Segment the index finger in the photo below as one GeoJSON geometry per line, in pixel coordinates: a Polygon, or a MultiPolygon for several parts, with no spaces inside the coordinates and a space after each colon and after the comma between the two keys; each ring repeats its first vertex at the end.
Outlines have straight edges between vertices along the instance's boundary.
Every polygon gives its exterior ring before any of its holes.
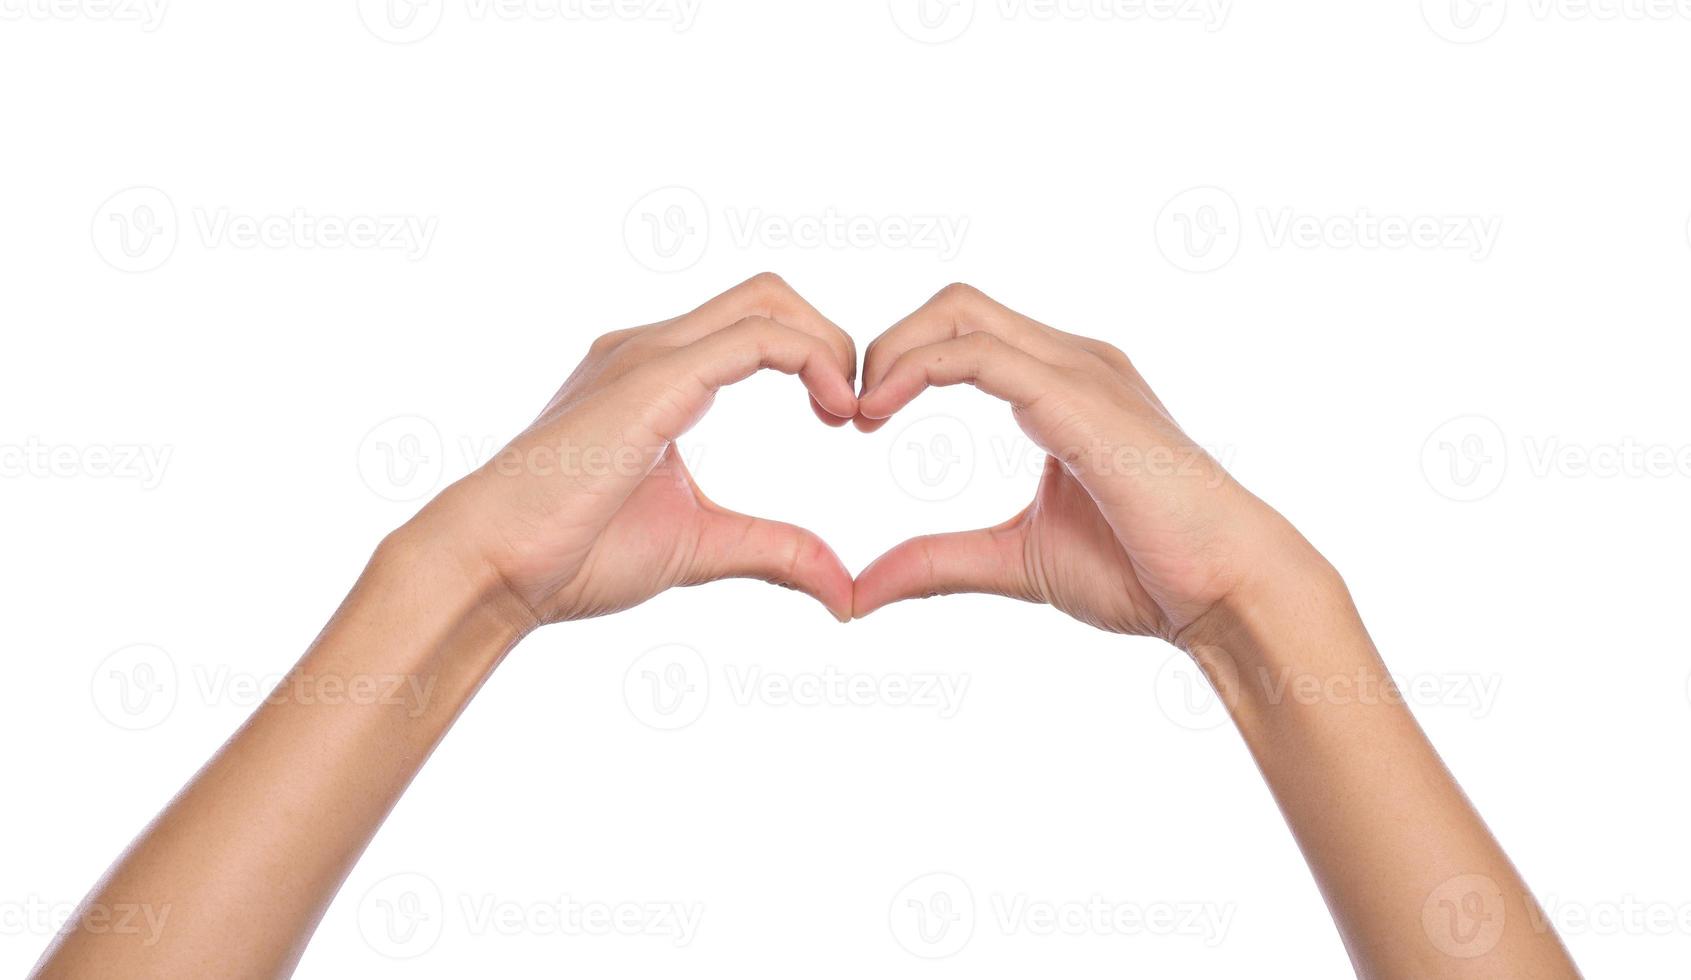
{"type": "Polygon", "coordinates": [[[706,302],[676,322],[676,342],[684,344],[749,317],[762,317],[811,335],[822,341],[835,356],[849,380],[856,380],[857,364],[855,343],[849,335],[820,312],[781,277],[770,271],[754,276],[706,302]]]}
{"type": "Polygon", "coordinates": [[[814,400],[836,418],[849,419],[857,413],[857,395],[827,346],[815,337],[769,319],[753,315],[641,366],[624,380],[647,397],[645,407],[654,413],[649,420],[653,434],[672,441],[698,421],[718,390],[766,368],[798,376],[814,400]]]}
{"type": "MultiPolygon", "coordinates": [[[[956,282],[942,290],[921,307],[898,322],[871,343],[865,352],[861,391],[865,394],[881,384],[894,364],[912,350],[982,332],[1051,365],[1078,366],[1090,355],[1074,346],[1062,333],[1010,310],[973,287],[956,282]]],[[[883,420],[859,416],[856,421],[861,431],[872,431],[880,426],[883,420]]]]}
{"type": "MultiPolygon", "coordinates": [[[[758,274],[715,297],[676,321],[672,329],[678,343],[691,343],[710,333],[749,317],[762,317],[815,337],[826,345],[849,381],[855,381],[857,374],[857,355],[855,342],[847,333],[820,312],[780,276],[770,271],[758,274]]],[[[809,402],[814,413],[826,424],[839,427],[849,420],[834,414],[812,396],[809,402]]]]}

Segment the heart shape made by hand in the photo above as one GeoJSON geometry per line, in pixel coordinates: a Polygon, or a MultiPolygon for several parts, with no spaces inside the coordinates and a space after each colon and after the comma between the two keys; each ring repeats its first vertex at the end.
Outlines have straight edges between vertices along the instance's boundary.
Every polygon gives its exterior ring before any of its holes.
{"type": "MultiPolygon", "coordinates": [[[[949,286],[875,339],[864,351],[860,375],[853,340],[776,276],[757,276],[679,318],[603,336],[531,428],[506,448],[517,457],[555,443],[594,446],[609,463],[542,482],[517,465],[514,480],[491,492],[505,511],[492,521],[499,573],[542,622],[625,609],[669,587],[745,576],[792,586],[817,598],[842,622],[905,598],[982,591],[1051,605],[1102,629],[1175,638],[1238,584],[1252,552],[1284,524],[1181,431],[1125,355],[1109,344],[1051,328],[1002,306],[969,286],[949,286]],[[890,549],[854,578],[819,536],[802,528],[730,511],[707,499],[695,483],[680,439],[706,415],[720,390],[768,367],[800,378],[815,414],[829,425],[875,432],[927,388],[966,384],[1004,401],[1040,461],[1034,500],[1009,520],[980,530],[916,536],[890,549]]],[[[958,421],[929,419],[902,431],[904,486],[937,499],[957,474],[961,445],[974,437],[958,421]]],[[[805,456],[791,447],[772,455],[787,467],[805,456]]]]}

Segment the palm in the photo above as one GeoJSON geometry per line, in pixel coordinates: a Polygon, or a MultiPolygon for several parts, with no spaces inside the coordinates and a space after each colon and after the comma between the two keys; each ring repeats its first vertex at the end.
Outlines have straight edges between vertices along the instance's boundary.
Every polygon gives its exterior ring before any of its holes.
{"type": "Polygon", "coordinates": [[[1048,456],[1033,502],[1013,519],[990,529],[918,537],[902,543],[873,563],[858,578],[857,611],[862,616],[891,601],[915,596],[980,591],[1049,604],[1090,625],[1120,633],[1162,633],[1168,620],[1143,582],[1137,566],[1091,495],[1059,461],[1048,456]]]}
{"type": "Polygon", "coordinates": [[[791,587],[822,600],[839,617],[849,612],[851,579],[835,555],[815,535],[791,525],[750,517],[718,506],[701,493],[673,443],[620,502],[602,498],[603,506],[614,509],[607,517],[596,508],[574,510],[545,505],[531,509],[508,553],[518,557],[506,565],[505,575],[542,621],[556,622],[608,614],[635,606],[669,588],[735,577],[759,579],[791,587]]]}
{"type": "Polygon", "coordinates": [[[626,609],[672,586],[692,583],[698,541],[707,521],[720,511],[700,494],[686,467],[672,445],[651,472],[640,482],[598,534],[576,564],[578,571],[558,588],[550,611],[556,619],[573,619],[602,615],[626,609]]]}
{"type": "Polygon", "coordinates": [[[1019,541],[1031,599],[1048,603],[1090,625],[1115,632],[1139,634],[1163,632],[1167,618],[1142,583],[1134,561],[1120,543],[1113,528],[1082,485],[1052,457],[1048,458],[1032,504],[1007,526],[1019,541]]]}

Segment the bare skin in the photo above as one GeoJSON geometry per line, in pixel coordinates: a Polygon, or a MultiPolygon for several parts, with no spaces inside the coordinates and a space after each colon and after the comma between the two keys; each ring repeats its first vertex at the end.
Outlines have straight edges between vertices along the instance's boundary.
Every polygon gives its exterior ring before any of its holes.
{"type": "Polygon", "coordinates": [[[1531,896],[1402,704],[1287,700],[1259,676],[1387,676],[1339,577],[1285,520],[1235,482],[1185,436],[1119,350],[1027,320],[967,287],[951,287],[878,339],[866,353],[859,395],[853,341],[777,278],[764,274],[671,321],[603,336],[534,423],[488,465],[453,486],[380,545],[359,582],[284,683],[121,856],[38,963],[34,977],[270,977],[290,974],[328,904],[394,804],[474,693],[513,646],[538,626],[621,611],[669,588],[735,577],[759,578],[805,591],[843,621],[905,598],[976,590],[1047,603],[1103,630],[1160,636],[1193,654],[1224,695],[1319,882],[1360,977],[1577,977],[1556,936],[1528,913],[1531,896]],[[708,409],[717,390],[766,367],[799,377],[821,421],[873,430],[929,386],[968,383],[1009,402],[1022,429],[1051,455],[1032,505],[994,529],[914,539],[893,549],[853,580],[831,550],[807,530],[722,510],[699,493],[673,445],[708,409]],[[169,910],[155,941],[103,926],[113,909],[169,910]]]}
{"type": "Polygon", "coordinates": [[[1023,512],[995,528],[912,539],[892,549],[858,575],[854,599],[858,616],[900,599],[955,592],[988,592],[1050,604],[1084,622],[1110,631],[1162,637],[1192,654],[1221,693],[1301,847],[1331,910],[1358,976],[1369,978],[1563,978],[1579,974],[1526,887],[1399,698],[1287,697],[1286,690],[1332,691],[1334,681],[1390,689],[1390,678],[1338,574],[1280,515],[1241,487],[1183,433],[1125,355],[1104,343],[1060,332],[1007,309],[968,286],[952,286],[872,343],[866,353],[858,426],[872,430],[929,386],[967,383],[1007,401],[1025,434],[1050,454],[1034,500],[1023,512]]]}

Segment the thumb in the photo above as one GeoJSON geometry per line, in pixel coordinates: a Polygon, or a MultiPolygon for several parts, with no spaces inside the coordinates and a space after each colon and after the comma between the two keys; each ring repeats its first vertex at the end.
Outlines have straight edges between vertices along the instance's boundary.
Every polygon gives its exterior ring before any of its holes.
{"type": "Polygon", "coordinates": [[[852,613],[860,618],[890,603],[906,599],[961,593],[989,593],[1030,601],[1043,601],[1028,579],[1024,557],[1023,521],[1021,515],[1004,524],[986,529],[918,537],[899,544],[869,565],[856,579],[852,613]]]}
{"type": "Polygon", "coordinates": [[[816,534],[796,526],[714,508],[700,528],[692,573],[685,584],[691,585],[731,578],[752,578],[795,589],[817,599],[842,623],[851,619],[853,586],[851,576],[835,553],[816,534]]]}

